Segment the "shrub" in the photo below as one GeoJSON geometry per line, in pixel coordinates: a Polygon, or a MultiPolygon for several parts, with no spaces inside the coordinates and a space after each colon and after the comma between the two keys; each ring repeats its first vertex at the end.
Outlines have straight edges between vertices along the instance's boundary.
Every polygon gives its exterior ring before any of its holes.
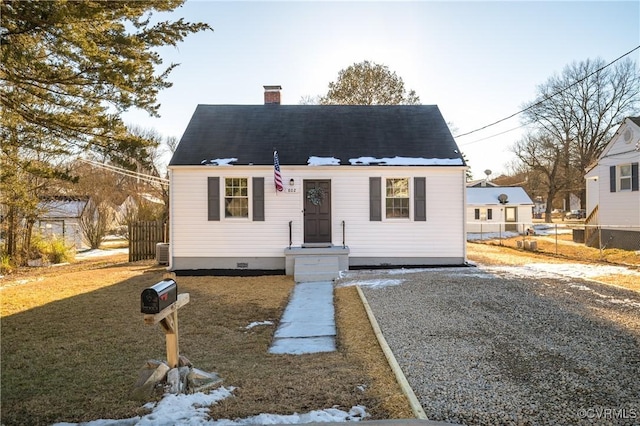
{"type": "Polygon", "coordinates": [[[67,243],[63,238],[56,236],[46,238],[38,234],[34,234],[32,241],[30,252],[31,253],[30,258],[42,258],[53,264],[68,262],[74,259],[75,249],[72,245],[67,243]]]}
{"type": "Polygon", "coordinates": [[[73,261],[75,254],[75,249],[72,245],[68,244],[62,238],[56,237],[49,241],[48,250],[46,254],[50,262],[54,264],[73,261]]]}
{"type": "Polygon", "coordinates": [[[9,255],[3,253],[0,257],[0,274],[8,274],[12,272],[14,268],[9,255]]]}

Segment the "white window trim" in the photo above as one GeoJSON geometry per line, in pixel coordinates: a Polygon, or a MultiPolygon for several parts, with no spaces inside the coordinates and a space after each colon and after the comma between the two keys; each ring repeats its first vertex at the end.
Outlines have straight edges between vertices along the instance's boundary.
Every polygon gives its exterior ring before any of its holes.
{"type": "Polygon", "coordinates": [[[415,203],[413,191],[414,191],[413,184],[413,178],[405,176],[387,176],[382,178],[381,186],[382,196],[381,202],[382,200],[383,221],[395,222],[399,223],[405,221],[409,222],[413,221],[414,213],[414,203],[415,203]],[[408,180],[409,217],[388,217],[387,214],[386,202],[387,198],[386,193],[386,184],[388,179],[404,179],[408,180]]]}
{"type": "Polygon", "coordinates": [[[632,183],[633,185],[632,178],[632,163],[626,163],[624,164],[618,164],[616,168],[616,184],[618,192],[632,192],[632,183]],[[624,176],[622,174],[622,168],[626,166],[630,167],[629,168],[629,174],[624,176]],[[623,179],[628,181],[628,188],[623,188],[622,183],[623,179]]]}
{"type": "Polygon", "coordinates": [[[221,191],[222,196],[220,198],[221,207],[220,221],[243,222],[251,222],[253,214],[253,190],[252,185],[253,185],[251,177],[239,176],[235,176],[231,177],[221,177],[220,181],[222,186],[221,191]],[[248,212],[246,217],[227,217],[226,212],[226,179],[247,179],[247,190],[248,208],[248,212]]]}

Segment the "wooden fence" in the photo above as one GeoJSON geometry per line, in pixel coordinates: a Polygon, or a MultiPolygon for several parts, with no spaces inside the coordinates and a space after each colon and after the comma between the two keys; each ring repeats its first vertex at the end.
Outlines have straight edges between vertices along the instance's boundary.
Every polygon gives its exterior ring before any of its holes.
{"type": "Polygon", "coordinates": [[[129,224],[129,262],[150,259],[155,259],[156,253],[156,244],[165,242],[165,224],[159,221],[142,221],[129,224]]]}

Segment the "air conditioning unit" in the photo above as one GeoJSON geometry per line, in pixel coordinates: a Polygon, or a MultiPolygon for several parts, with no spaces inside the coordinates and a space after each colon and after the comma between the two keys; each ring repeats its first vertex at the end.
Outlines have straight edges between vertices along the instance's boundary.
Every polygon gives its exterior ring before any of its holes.
{"type": "Polygon", "coordinates": [[[169,244],[167,243],[157,243],[156,246],[156,260],[159,264],[164,265],[168,265],[169,263],[169,244]]]}

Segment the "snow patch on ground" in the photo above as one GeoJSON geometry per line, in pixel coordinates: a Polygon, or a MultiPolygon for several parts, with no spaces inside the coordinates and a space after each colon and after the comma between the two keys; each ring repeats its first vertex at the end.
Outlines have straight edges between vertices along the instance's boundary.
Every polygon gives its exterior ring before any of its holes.
{"type": "Polygon", "coordinates": [[[208,394],[198,393],[187,395],[166,394],[158,403],[148,403],[143,407],[153,411],[143,417],[139,416],[127,419],[101,419],[80,424],[72,423],[57,423],[52,426],[192,426],[200,425],[215,426],[287,424],[297,424],[321,422],[338,422],[359,421],[368,416],[365,406],[354,406],[348,412],[334,407],[322,410],[316,410],[301,414],[296,413],[288,415],[262,414],[243,419],[228,419],[212,420],[209,416],[209,406],[229,397],[233,397],[233,387],[222,387],[208,394]]]}
{"type": "Polygon", "coordinates": [[[271,325],[275,324],[271,321],[261,321],[257,322],[253,322],[246,326],[245,329],[248,329],[246,330],[253,328],[257,326],[267,325],[271,325]]]}
{"type": "Polygon", "coordinates": [[[636,276],[640,278],[640,272],[629,269],[621,266],[603,265],[597,265],[570,263],[533,263],[528,265],[516,266],[480,266],[485,270],[492,272],[501,273],[518,277],[551,278],[558,278],[567,280],[571,278],[582,278],[591,279],[596,277],[616,274],[636,276]]]}
{"type": "Polygon", "coordinates": [[[343,282],[337,284],[337,287],[347,287],[351,286],[358,285],[362,287],[375,288],[380,288],[399,285],[406,281],[403,279],[377,279],[373,280],[360,280],[343,282]]]}

